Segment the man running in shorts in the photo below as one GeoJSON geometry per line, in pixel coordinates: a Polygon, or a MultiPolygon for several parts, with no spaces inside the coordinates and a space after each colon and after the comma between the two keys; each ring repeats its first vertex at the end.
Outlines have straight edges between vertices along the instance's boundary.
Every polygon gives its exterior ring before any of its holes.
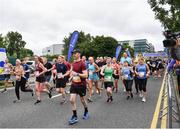
{"type": "Polygon", "coordinates": [[[72,63],[72,67],[70,75],[70,80],[72,80],[72,82],[70,90],[70,100],[72,108],[73,115],[72,116],[69,120],[69,124],[71,125],[77,123],[78,121],[76,106],[76,102],[77,96],[78,94],[80,97],[81,103],[83,104],[84,108],[84,110],[83,119],[86,120],[89,118],[88,109],[87,103],[85,98],[86,94],[86,79],[88,76],[88,75],[85,64],[81,59],[80,56],[81,56],[80,52],[81,53],[79,49],[77,49],[73,51],[74,62],[72,63]]]}

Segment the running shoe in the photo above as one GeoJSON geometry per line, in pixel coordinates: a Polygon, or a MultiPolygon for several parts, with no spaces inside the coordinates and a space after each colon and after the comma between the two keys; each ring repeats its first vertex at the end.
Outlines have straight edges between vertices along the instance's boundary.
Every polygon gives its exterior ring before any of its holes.
{"type": "Polygon", "coordinates": [[[130,98],[129,94],[126,99],[129,100],[130,98]]]}
{"type": "Polygon", "coordinates": [[[42,100],[37,100],[34,104],[35,105],[42,102],[40,101],[42,100]]]}
{"type": "Polygon", "coordinates": [[[133,93],[131,93],[131,98],[133,98],[133,93]]]}
{"type": "Polygon", "coordinates": [[[108,98],[107,101],[108,103],[110,100],[110,98],[108,98]]]}
{"type": "Polygon", "coordinates": [[[91,98],[86,99],[89,101],[87,102],[93,102],[91,98]]]}
{"type": "Polygon", "coordinates": [[[20,103],[22,101],[20,100],[14,100],[13,103],[20,103]]]}
{"type": "Polygon", "coordinates": [[[126,89],[124,87],[124,92],[126,92],[126,89]]]}
{"type": "Polygon", "coordinates": [[[51,91],[50,90],[48,94],[50,99],[52,96],[51,91]]]}
{"type": "Polygon", "coordinates": [[[73,116],[69,119],[69,124],[72,125],[78,122],[78,118],[79,117],[73,116]]]}
{"type": "Polygon", "coordinates": [[[146,102],[146,98],[144,96],[142,99],[142,102],[146,102]]]}
{"type": "Polygon", "coordinates": [[[59,103],[62,105],[67,103],[66,99],[65,98],[64,100],[59,103]]]}
{"type": "Polygon", "coordinates": [[[6,93],[7,91],[7,89],[3,89],[5,90],[1,91],[1,93],[6,93]]]}
{"type": "Polygon", "coordinates": [[[110,102],[114,101],[113,100],[113,97],[111,95],[110,97],[110,102]]]}
{"type": "Polygon", "coordinates": [[[85,120],[89,119],[89,115],[88,112],[84,112],[83,119],[85,120]]]}

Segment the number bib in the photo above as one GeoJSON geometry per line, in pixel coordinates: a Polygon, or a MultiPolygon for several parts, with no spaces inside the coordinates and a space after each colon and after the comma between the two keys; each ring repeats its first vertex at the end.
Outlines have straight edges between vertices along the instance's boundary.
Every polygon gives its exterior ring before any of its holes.
{"type": "Polygon", "coordinates": [[[80,83],[81,82],[81,78],[78,76],[74,76],[72,79],[72,81],[76,83],[80,83]]]}
{"type": "Polygon", "coordinates": [[[57,77],[58,79],[63,78],[63,74],[61,73],[57,73],[57,77]]]}
{"type": "Polygon", "coordinates": [[[35,74],[35,76],[39,76],[39,71],[36,71],[35,74]]]}
{"type": "Polygon", "coordinates": [[[110,82],[112,81],[112,77],[110,76],[105,76],[105,81],[110,82]]]}
{"type": "Polygon", "coordinates": [[[143,72],[139,72],[139,76],[142,77],[144,77],[145,73],[143,72]]]}

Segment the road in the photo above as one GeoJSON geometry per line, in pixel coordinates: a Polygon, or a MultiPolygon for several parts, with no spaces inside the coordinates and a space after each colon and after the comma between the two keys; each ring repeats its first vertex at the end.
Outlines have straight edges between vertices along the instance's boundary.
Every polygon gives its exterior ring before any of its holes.
{"type": "MultiPolygon", "coordinates": [[[[119,83],[120,89],[119,93],[114,93],[114,101],[111,103],[107,103],[105,93],[100,96],[95,94],[93,97],[94,102],[88,104],[89,106],[90,120],[82,120],[81,118],[84,110],[78,98],[77,103],[78,101],[77,111],[79,119],[78,123],[74,125],[68,125],[68,118],[72,115],[70,103],[64,105],[60,105],[60,97],[54,97],[50,100],[46,94],[42,94],[42,103],[36,106],[33,104],[36,100],[36,98],[32,97],[30,93],[21,93],[22,102],[13,104],[13,100],[15,100],[15,95],[14,90],[10,90],[6,93],[0,94],[0,128],[29,128],[27,127],[36,128],[79,128],[79,127],[84,128],[108,128],[112,127],[121,128],[150,128],[157,101],[163,78],[155,79],[150,78],[148,82],[147,87],[148,95],[146,104],[142,102],[138,95],[134,95],[134,99],[126,100],[125,94],[122,89],[122,85],[121,82],[119,83]]],[[[56,92],[53,92],[53,96],[57,94],[56,92]]]]}

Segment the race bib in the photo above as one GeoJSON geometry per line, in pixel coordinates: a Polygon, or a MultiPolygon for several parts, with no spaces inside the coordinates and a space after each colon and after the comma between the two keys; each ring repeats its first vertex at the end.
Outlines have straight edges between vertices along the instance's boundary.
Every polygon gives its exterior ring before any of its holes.
{"type": "Polygon", "coordinates": [[[76,83],[80,83],[81,82],[81,78],[78,76],[74,76],[72,79],[72,81],[76,83]]]}
{"type": "Polygon", "coordinates": [[[93,71],[89,71],[89,76],[92,76],[93,75],[93,71]]]}
{"type": "Polygon", "coordinates": [[[112,77],[110,76],[106,76],[105,79],[105,81],[109,82],[112,81],[112,77]]]}
{"type": "Polygon", "coordinates": [[[61,73],[57,73],[57,78],[60,79],[58,78],[63,78],[63,74],[61,73]]]}
{"type": "Polygon", "coordinates": [[[142,77],[144,77],[145,73],[143,72],[139,72],[139,76],[142,77]]]}
{"type": "Polygon", "coordinates": [[[128,79],[128,74],[125,74],[124,77],[124,79],[128,79]]]}
{"type": "Polygon", "coordinates": [[[157,65],[153,64],[152,67],[155,67],[157,65]]]}

